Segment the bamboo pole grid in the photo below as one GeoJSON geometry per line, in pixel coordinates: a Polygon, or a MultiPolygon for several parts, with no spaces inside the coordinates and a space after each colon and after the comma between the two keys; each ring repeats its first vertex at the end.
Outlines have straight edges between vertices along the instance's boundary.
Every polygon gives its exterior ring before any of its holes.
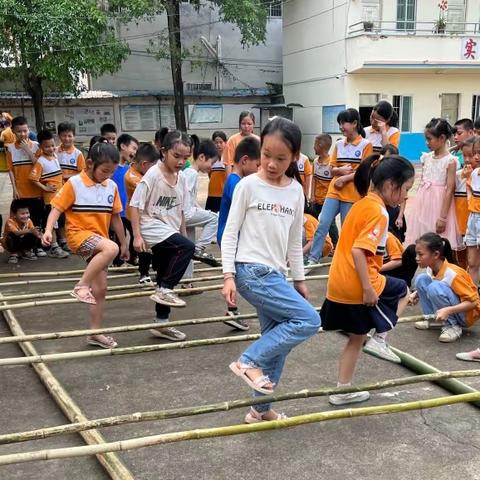
{"type": "MultiPolygon", "coordinates": [[[[0,465],[53,458],[70,458],[74,456],[95,454],[113,478],[133,478],[127,469],[123,472],[121,477],[114,477],[105,464],[105,458],[116,451],[125,450],[146,446],[186,440],[239,434],[293,426],[339,418],[351,418],[357,416],[393,413],[421,408],[430,408],[462,402],[475,402],[480,405],[480,392],[475,391],[436,399],[423,400],[399,404],[386,405],[379,407],[366,407],[351,409],[339,410],[332,412],[321,412],[293,417],[289,419],[252,425],[236,425],[224,427],[201,429],[184,432],[178,432],[116,442],[104,443],[102,438],[102,444],[46,450],[35,452],[6,455],[0,456],[0,465]],[[99,455],[104,453],[108,455],[99,455]]],[[[103,419],[78,421],[64,427],[80,433],[84,436],[94,431],[95,426],[106,426],[101,422],[116,422],[129,423],[151,419],[158,419],[148,417],[168,418],[190,415],[212,411],[226,410],[265,402],[265,398],[257,400],[253,399],[224,402],[220,404],[203,406],[195,413],[189,413],[187,409],[177,409],[177,412],[173,411],[147,412],[103,419]],[[216,407],[220,410],[210,410],[216,407]]],[[[396,380],[398,385],[423,381],[447,382],[457,377],[476,376],[480,371],[442,372],[435,369],[433,373],[398,379],[350,388],[344,391],[357,391],[365,388],[372,389],[387,388],[389,383],[394,387],[396,380]]],[[[272,396],[271,401],[278,401],[293,398],[306,398],[310,396],[328,395],[335,392],[341,393],[337,388],[312,391],[305,390],[282,395],[272,396]]],[[[29,345],[24,337],[28,337],[21,329],[12,332],[27,355],[32,356],[32,352],[25,349],[25,345],[29,345]]],[[[82,336],[86,331],[69,331],[36,335],[50,335],[54,338],[63,338],[62,333],[68,336],[82,336]]],[[[37,432],[20,432],[29,435],[39,435],[39,439],[56,434],[47,428],[37,432]]],[[[200,323],[212,323],[212,321],[223,321],[222,317],[211,319],[190,319],[191,324],[200,323]]],[[[34,358],[40,357],[39,363],[30,361],[35,369],[47,368],[43,362],[43,356],[33,354],[34,358]]],[[[407,354],[402,359],[402,364],[407,358],[406,364],[410,363],[409,368],[415,367],[412,362],[417,359],[407,354]]],[[[149,328],[152,324],[136,326],[112,327],[114,328],[139,329],[149,328]]],[[[417,320],[426,316],[416,316],[400,319],[401,323],[417,320]]],[[[217,339],[205,339],[214,342],[209,344],[221,343],[230,337],[217,339]]],[[[5,308],[4,315],[9,316],[16,322],[15,318],[9,308],[5,308]]],[[[249,337],[259,337],[256,335],[244,335],[234,338],[249,337]]],[[[8,439],[8,435],[2,435],[0,439],[1,444],[3,438],[8,439]]],[[[405,353],[395,349],[396,354],[405,353]]],[[[58,430],[62,426],[49,428],[58,430]]],[[[14,343],[12,342],[3,342],[0,338],[0,343],[14,343]]],[[[318,278],[310,277],[311,281],[318,278]]],[[[168,322],[173,325],[178,322],[168,322]]],[[[126,350],[137,347],[128,347],[126,350]]],[[[166,347],[171,345],[161,345],[166,347]]]]}

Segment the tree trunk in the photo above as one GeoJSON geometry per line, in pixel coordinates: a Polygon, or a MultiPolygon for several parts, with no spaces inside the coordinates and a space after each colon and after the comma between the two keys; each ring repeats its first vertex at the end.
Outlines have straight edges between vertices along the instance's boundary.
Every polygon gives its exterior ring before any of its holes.
{"type": "Polygon", "coordinates": [[[185,112],[184,94],[182,72],[182,58],[180,24],[180,1],[176,0],[168,0],[166,3],[166,8],[168,20],[170,58],[174,95],[174,111],[176,124],[176,128],[182,131],[187,131],[185,112]]]}
{"type": "Polygon", "coordinates": [[[27,74],[25,79],[24,86],[27,92],[31,96],[34,110],[35,118],[35,122],[37,133],[44,128],[45,119],[44,114],[44,103],[43,105],[44,95],[42,83],[42,79],[37,76],[27,74]]]}

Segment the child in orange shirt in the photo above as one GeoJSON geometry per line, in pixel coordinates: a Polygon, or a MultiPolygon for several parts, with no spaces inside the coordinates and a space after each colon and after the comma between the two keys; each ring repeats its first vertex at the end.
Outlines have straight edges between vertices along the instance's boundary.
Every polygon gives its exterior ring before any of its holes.
{"type": "MultiPolygon", "coordinates": [[[[42,222],[42,227],[46,227],[47,219],[51,210],[51,201],[57,191],[59,191],[63,183],[63,176],[55,151],[55,144],[53,134],[47,130],[43,130],[39,132],[37,137],[42,154],[38,158],[30,173],[29,177],[33,184],[41,189],[44,206],[44,210],[42,222]]],[[[49,256],[55,258],[65,258],[69,256],[69,253],[63,250],[57,242],[58,230],[58,223],[53,233],[54,237],[48,252],[49,256]]]]}
{"type": "MultiPolygon", "coordinates": [[[[65,211],[67,240],[71,250],[86,260],[87,266],[80,280],[70,294],[79,301],[90,305],[90,325],[92,329],[100,328],[103,319],[107,282],[107,269],[118,253],[119,247],[107,237],[110,224],[121,242],[120,258],[128,260],[129,254],[123,226],[119,213],[123,210],[117,187],[111,178],[119,162],[119,154],[115,146],[107,143],[96,143],[90,151],[86,170],[70,178],[51,201],[52,208],[42,242],[47,246],[51,245],[54,226],[61,214],[65,211]]],[[[92,335],[86,338],[89,344],[106,348],[113,348],[118,345],[111,336],[101,335],[92,335]]]]}
{"type": "MultiPolygon", "coordinates": [[[[326,298],[321,311],[322,327],[326,330],[342,330],[351,334],[340,358],[338,386],[350,385],[366,334],[373,328],[380,334],[385,333],[394,328],[400,313],[408,300],[408,289],[405,281],[380,274],[386,244],[388,224],[388,214],[384,205],[398,205],[405,198],[414,181],[415,170],[409,161],[399,156],[388,157],[379,162],[379,155],[372,155],[361,163],[354,176],[355,186],[359,193],[366,196],[354,204],[343,225],[340,236],[329,273],[326,298]]],[[[329,402],[335,405],[341,405],[368,400],[370,392],[362,391],[346,394],[330,395],[329,402]]]]}
{"type": "Polygon", "coordinates": [[[57,132],[61,143],[58,149],[57,154],[58,159],[63,176],[64,183],[71,177],[85,170],[86,166],[85,159],[81,151],[75,147],[75,126],[73,123],[63,122],[58,125],[57,132]]]}
{"type": "MultiPolygon", "coordinates": [[[[126,217],[131,223],[130,206],[130,201],[137,186],[141,181],[147,171],[160,160],[160,153],[155,146],[149,143],[141,143],[137,151],[135,157],[124,177],[125,188],[127,196],[126,217]]],[[[149,271],[152,260],[152,255],[148,252],[138,252],[139,266],[139,283],[144,285],[153,286],[149,271]]]]}
{"type": "Polygon", "coordinates": [[[5,225],[4,235],[0,243],[10,255],[8,262],[10,264],[17,264],[20,256],[24,259],[29,260],[38,260],[32,250],[38,242],[41,237],[39,229],[34,226],[30,218],[29,211],[24,199],[14,199],[10,208],[11,216],[7,221],[5,225]]]}
{"type": "Polygon", "coordinates": [[[421,236],[416,242],[416,248],[417,260],[419,267],[427,269],[426,273],[419,274],[416,280],[416,292],[410,296],[410,303],[414,304],[420,301],[422,310],[425,315],[435,314],[436,318],[434,322],[426,321],[416,322],[415,327],[422,330],[441,326],[442,330],[438,341],[452,343],[462,336],[462,329],[471,327],[480,316],[480,300],[477,288],[466,271],[447,260],[451,258],[451,247],[447,240],[434,233],[428,233],[421,236]]]}
{"type": "Polygon", "coordinates": [[[309,158],[304,154],[300,152],[298,160],[296,161],[299,174],[301,179],[305,197],[310,198],[312,188],[312,184],[313,168],[309,158]]]}
{"type": "Polygon", "coordinates": [[[222,158],[225,148],[227,140],[226,134],[222,131],[215,131],[212,136],[212,140],[215,144],[218,155],[218,157],[213,164],[209,175],[208,196],[206,202],[205,209],[218,213],[220,209],[221,202],[223,191],[227,176],[225,165],[222,158]]]}
{"type": "MultiPolygon", "coordinates": [[[[315,232],[318,227],[318,220],[310,214],[304,213],[303,238],[303,247],[304,263],[308,262],[308,254],[312,245],[315,232]]],[[[333,244],[328,234],[324,243],[324,248],[322,253],[322,257],[329,256],[333,251],[333,244]]]]}

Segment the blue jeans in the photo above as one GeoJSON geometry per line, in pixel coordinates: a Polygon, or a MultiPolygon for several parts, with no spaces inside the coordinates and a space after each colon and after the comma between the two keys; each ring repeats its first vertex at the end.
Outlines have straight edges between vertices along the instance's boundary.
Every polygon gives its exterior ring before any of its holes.
{"type": "MultiPolygon", "coordinates": [[[[432,279],[428,274],[422,272],[416,279],[415,286],[416,286],[422,310],[424,314],[432,314],[442,308],[458,305],[460,302],[459,298],[447,284],[441,281],[432,279]]],[[[464,328],[466,327],[465,314],[463,313],[457,313],[449,316],[447,319],[446,323],[452,326],[457,325],[464,328]]]]}
{"type": "Polygon", "coordinates": [[[317,263],[321,257],[326,236],[335,217],[340,213],[342,226],[345,220],[345,219],[353,204],[348,202],[341,201],[337,199],[326,197],[323,207],[319,216],[319,224],[314,236],[312,247],[309,256],[309,260],[317,263]]]}
{"type": "MultiPolygon", "coordinates": [[[[283,368],[287,354],[295,347],[317,333],[320,326],[320,316],[313,306],[296,291],[283,275],[266,265],[253,263],[236,263],[236,283],[239,293],[251,304],[256,308],[261,328],[261,338],[249,346],[240,357],[240,363],[263,370],[273,383],[278,384],[283,368]]],[[[253,407],[259,412],[266,412],[271,408],[271,404],[265,403],[253,407]]],[[[264,395],[255,391],[254,396],[264,395]]]]}

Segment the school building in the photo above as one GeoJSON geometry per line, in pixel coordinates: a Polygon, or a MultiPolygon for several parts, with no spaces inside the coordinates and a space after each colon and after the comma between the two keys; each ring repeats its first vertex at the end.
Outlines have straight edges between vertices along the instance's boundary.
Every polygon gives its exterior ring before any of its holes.
{"type": "Polygon", "coordinates": [[[423,127],[433,117],[443,117],[454,123],[459,117],[477,118],[480,114],[480,0],[450,0],[442,2],[446,10],[441,9],[439,0],[294,0],[284,3],[283,20],[283,80],[285,103],[302,105],[293,109],[293,116],[304,132],[304,152],[312,155],[313,136],[321,132],[338,134],[337,115],[340,110],[350,107],[359,109],[364,125],[369,125],[369,117],[372,107],[380,100],[386,100],[393,104],[399,116],[399,127],[401,131],[401,152],[414,161],[421,151],[426,149],[423,138],[423,127]]]}
{"type": "MultiPolygon", "coordinates": [[[[203,5],[198,12],[187,1],[181,4],[181,35],[185,58],[182,67],[188,128],[190,132],[206,137],[216,130],[223,130],[230,134],[237,133],[239,112],[251,108],[257,116],[257,132],[270,116],[283,113],[284,108],[281,96],[282,74],[282,3],[272,0],[267,21],[265,43],[247,48],[242,47],[240,30],[232,24],[220,22],[219,11],[203,5]]],[[[79,141],[86,141],[98,132],[102,123],[115,123],[119,131],[127,132],[142,140],[152,140],[155,131],[164,126],[172,128],[175,124],[173,109],[173,90],[169,58],[158,60],[153,51],[157,42],[164,42],[167,29],[167,18],[164,13],[150,21],[134,22],[124,25],[116,25],[117,36],[129,42],[131,53],[116,74],[86,79],[88,88],[78,96],[46,93],[45,114],[48,127],[53,130],[60,121],[70,121],[76,124],[79,141]]],[[[21,82],[1,82],[0,87],[0,110],[10,111],[15,115],[24,114],[34,126],[34,116],[30,99],[23,90],[21,82]]]]}

